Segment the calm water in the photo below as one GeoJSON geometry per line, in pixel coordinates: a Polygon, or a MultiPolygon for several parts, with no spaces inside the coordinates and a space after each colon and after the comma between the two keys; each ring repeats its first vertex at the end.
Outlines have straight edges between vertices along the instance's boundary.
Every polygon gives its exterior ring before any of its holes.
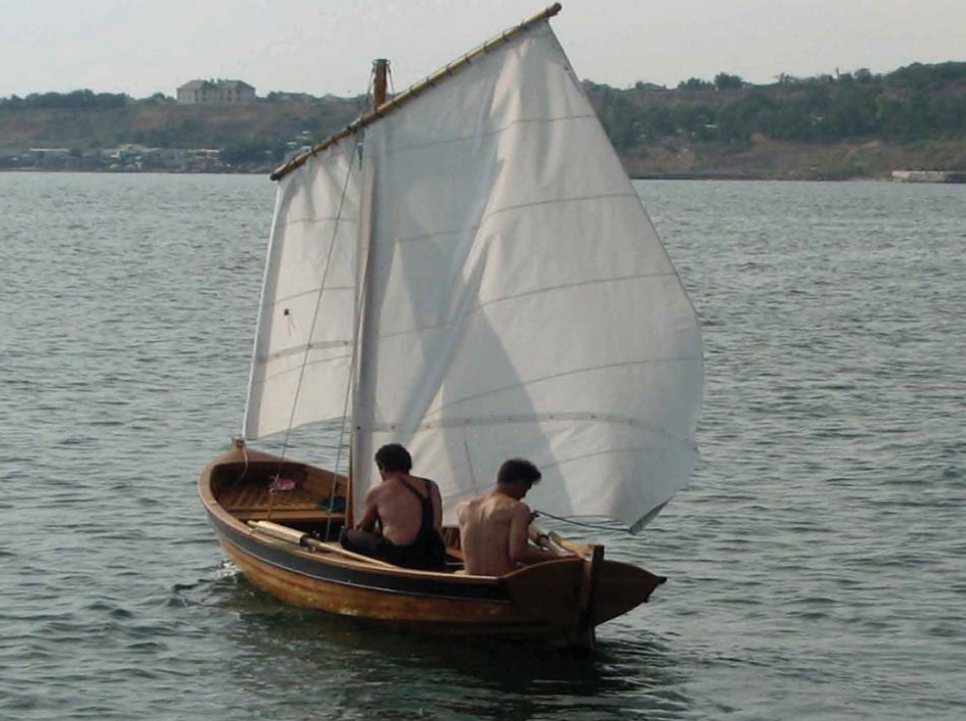
{"type": "Polygon", "coordinates": [[[642,183],[639,187],[703,318],[708,388],[699,434],[703,459],[692,483],[640,537],[605,533],[609,556],[635,561],[671,578],[648,605],[600,629],[600,650],[593,659],[530,647],[448,642],[390,633],[287,608],[256,591],[225,563],[194,493],[195,474],[239,428],[273,187],[264,177],[0,174],[0,718],[7,719],[485,719],[962,719],[966,713],[966,330],[966,187],[871,184],[642,183]]]}

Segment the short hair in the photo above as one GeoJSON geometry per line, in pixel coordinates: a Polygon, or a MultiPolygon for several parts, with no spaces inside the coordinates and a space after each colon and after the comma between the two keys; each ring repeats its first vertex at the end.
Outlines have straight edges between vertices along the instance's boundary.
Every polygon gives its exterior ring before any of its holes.
{"type": "Polygon", "coordinates": [[[381,469],[387,472],[399,472],[408,473],[412,467],[412,459],[410,453],[400,444],[394,443],[382,446],[375,454],[375,462],[381,469]]]}
{"type": "Polygon", "coordinates": [[[532,485],[540,481],[542,475],[535,465],[531,462],[525,459],[519,458],[514,458],[506,461],[502,464],[498,472],[497,479],[498,484],[507,485],[520,481],[528,482],[532,485]]]}

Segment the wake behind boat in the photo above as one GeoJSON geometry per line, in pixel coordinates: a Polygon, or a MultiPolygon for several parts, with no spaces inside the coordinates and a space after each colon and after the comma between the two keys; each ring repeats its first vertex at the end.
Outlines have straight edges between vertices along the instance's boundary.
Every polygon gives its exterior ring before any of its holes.
{"type": "Polygon", "coordinates": [[[385,61],[376,61],[375,110],[272,174],[279,187],[258,323],[243,439],[202,471],[200,495],[223,547],[252,582],[289,604],[444,633],[496,634],[592,645],[595,626],[644,602],[663,579],[633,566],[603,559],[603,547],[533,534],[549,550],[578,553],[495,577],[464,575],[454,508],[490,485],[501,462],[509,457],[529,457],[545,474],[529,501],[551,515],[613,517],[637,531],[687,483],[695,458],[694,429],[703,383],[700,333],[692,305],[547,20],[561,9],[558,4],[476,49],[393,99],[385,100],[385,61]],[[376,447],[391,442],[404,443],[441,490],[449,565],[441,572],[412,571],[347,552],[334,542],[377,479],[370,460],[376,447]],[[247,448],[249,441],[332,420],[342,421],[350,438],[352,474],[333,472],[247,448]]]}

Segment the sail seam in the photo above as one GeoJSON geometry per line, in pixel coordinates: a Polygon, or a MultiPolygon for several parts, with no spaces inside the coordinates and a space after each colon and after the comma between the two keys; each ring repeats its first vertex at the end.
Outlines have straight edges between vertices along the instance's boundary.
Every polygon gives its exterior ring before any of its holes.
{"type": "MultiPolygon", "coordinates": [[[[645,446],[643,447],[621,448],[616,448],[582,454],[577,456],[559,460],[552,463],[542,463],[544,469],[557,467],[589,458],[608,455],[632,453],[653,453],[653,446],[645,446]]],[[[696,453],[697,449],[695,445],[687,442],[681,442],[685,446],[696,453]]]]}
{"type": "Polygon", "coordinates": [[[477,223],[454,230],[400,237],[396,238],[391,242],[399,244],[431,239],[436,237],[458,235],[470,232],[477,232],[484,227],[491,218],[502,213],[533,207],[565,203],[577,203],[608,199],[632,198],[640,204],[640,198],[637,194],[623,193],[604,193],[604,194],[570,197],[557,199],[533,201],[526,203],[498,208],[489,212],[477,223]]]}
{"type": "Polygon", "coordinates": [[[344,348],[351,345],[351,341],[339,340],[341,341],[329,341],[304,344],[265,355],[257,356],[258,360],[263,363],[306,351],[317,350],[324,350],[336,348],[344,348]]]}
{"type": "Polygon", "coordinates": [[[634,366],[675,362],[694,362],[701,359],[694,356],[670,356],[659,358],[634,360],[617,363],[589,366],[531,379],[493,389],[448,402],[428,412],[426,418],[434,416],[446,409],[458,404],[482,399],[508,391],[520,388],[526,388],[541,383],[584,373],[634,366]]]}
{"type": "MultiPolygon", "coordinates": [[[[253,381],[252,386],[264,385],[269,381],[285,375],[289,373],[298,371],[301,366],[287,369],[270,374],[266,374],[260,381],[253,381]]],[[[304,364],[307,367],[330,362],[347,359],[351,359],[352,354],[345,354],[343,355],[309,361],[304,364]]]]}
{"type": "Polygon", "coordinates": [[[386,150],[386,155],[392,155],[397,153],[440,146],[468,141],[476,141],[480,139],[498,136],[518,126],[528,124],[548,124],[580,120],[596,120],[596,114],[580,114],[551,117],[529,118],[523,118],[517,119],[503,126],[485,132],[459,136],[438,140],[399,146],[386,150]]]}
{"type": "Polygon", "coordinates": [[[398,432],[403,430],[413,432],[455,427],[486,426],[520,424],[530,424],[549,421],[558,422],[587,421],[632,427],[654,434],[696,450],[696,446],[690,441],[676,437],[662,427],[656,427],[643,420],[620,415],[582,411],[576,412],[554,412],[527,414],[506,414],[486,416],[473,416],[449,418],[435,422],[424,422],[413,426],[403,422],[382,422],[367,424],[363,429],[372,432],[398,432]]]}
{"type": "Polygon", "coordinates": [[[304,224],[317,222],[336,221],[337,223],[358,224],[358,221],[351,219],[343,219],[333,216],[324,216],[320,217],[313,217],[297,218],[287,219],[283,224],[283,228],[292,225],[304,224]]]}
{"type": "Polygon", "coordinates": [[[640,205],[640,196],[630,193],[608,193],[597,195],[579,196],[548,200],[533,201],[526,203],[515,205],[506,206],[490,211],[480,224],[481,226],[494,216],[502,213],[519,210],[527,208],[564,203],[582,202],[616,198],[632,198],[640,205]]]}
{"type": "Polygon", "coordinates": [[[325,287],[319,286],[311,289],[290,295],[278,298],[269,302],[262,304],[269,307],[278,305],[285,302],[306,296],[310,296],[318,293],[322,291],[354,291],[354,286],[331,286],[325,287]]]}
{"type": "Polygon", "coordinates": [[[646,273],[629,276],[613,277],[544,287],[512,295],[490,299],[470,309],[458,316],[439,323],[416,326],[392,333],[383,334],[379,336],[380,340],[399,337],[447,327],[494,304],[559,290],[615,282],[619,283],[647,278],[672,277],[676,275],[672,272],[662,272],[660,273],[646,273]]]}

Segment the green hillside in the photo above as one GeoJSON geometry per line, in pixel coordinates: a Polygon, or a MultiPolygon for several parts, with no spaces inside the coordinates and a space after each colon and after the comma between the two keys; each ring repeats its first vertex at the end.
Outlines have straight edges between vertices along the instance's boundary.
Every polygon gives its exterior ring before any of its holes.
{"type": "MultiPolygon", "coordinates": [[[[894,169],[966,170],[966,62],[932,65],[915,64],[881,76],[862,69],[853,74],[797,78],[781,75],[775,84],[755,86],[723,72],[711,81],[692,78],[673,89],[641,83],[623,90],[585,81],[587,92],[630,173],[639,177],[706,177],[820,179],[887,176],[894,169]]],[[[184,159],[169,160],[169,170],[183,168],[263,172],[298,148],[324,138],[346,125],[364,108],[365,98],[316,97],[275,95],[250,105],[222,106],[179,105],[159,94],[139,101],[126,96],[78,91],[66,94],[49,93],[0,99],[0,167],[106,168],[105,151],[127,145],[145,149],[205,149],[211,164],[190,167],[184,159]],[[57,163],[30,148],[60,149],[57,163]]],[[[149,165],[121,165],[122,169],[151,169],[149,165]]]]}

